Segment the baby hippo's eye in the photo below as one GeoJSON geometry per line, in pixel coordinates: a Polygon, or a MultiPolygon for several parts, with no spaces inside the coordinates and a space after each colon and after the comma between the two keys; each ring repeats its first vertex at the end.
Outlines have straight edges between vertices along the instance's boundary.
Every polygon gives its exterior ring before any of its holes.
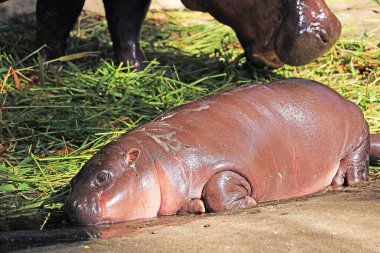
{"type": "Polygon", "coordinates": [[[98,186],[102,186],[109,182],[111,176],[110,173],[106,172],[103,172],[99,173],[96,179],[95,184],[98,186]]]}

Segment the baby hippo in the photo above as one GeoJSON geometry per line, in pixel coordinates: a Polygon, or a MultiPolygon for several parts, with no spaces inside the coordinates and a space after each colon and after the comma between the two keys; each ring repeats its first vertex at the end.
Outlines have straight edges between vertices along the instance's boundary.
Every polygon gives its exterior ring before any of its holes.
{"type": "MultiPolygon", "coordinates": [[[[72,223],[84,225],[124,221],[180,213],[223,212],[252,207],[261,202],[292,198],[307,195],[332,187],[355,184],[366,180],[368,173],[369,153],[379,159],[378,145],[373,145],[374,150],[370,152],[370,138],[368,126],[359,107],[331,89],[317,82],[300,79],[289,79],[265,84],[254,83],[217,94],[207,96],[196,101],[172,109],[153,121],[133,129],[105,146],[88,161],[71,182],[71,192],[64,207],[65,212],[72,223]]],[[[378,135],[371,135],[373,139],[379,141],[378,135]]]]}

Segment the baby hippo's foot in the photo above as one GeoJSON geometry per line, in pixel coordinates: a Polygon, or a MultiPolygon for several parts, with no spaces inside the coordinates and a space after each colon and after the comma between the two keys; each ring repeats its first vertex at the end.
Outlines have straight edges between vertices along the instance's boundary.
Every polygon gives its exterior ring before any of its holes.
{"type": "Polygon", "coordinates": [[[349,186],[363,182],[367,179],[369,172],[369,146],[370,148],[369,141],[368,126],[366,123],[366,127],[362,139],[361,144],[354,150],[343,159],[341,161],[337,172],[331,184],[332,188],[336,189],[342,188],[342,186],[349,186]]]}
{"type": "Polygon", "coordinates": [[[234,172],[230,171],[224,171],[216,174],[207,182],[203,190],[202,197],[205,203],[207,211],[212,212],[217,212],[234,211],[240,209],[250,208],[256,205],[256,201],[250,196],[252,191],[251,187],[247,180],[238,174],[234,172]]]}
{"type": "Polygon", "coordinates": [[[177,213],[178,214],[202,214],[206,212],[205,207],[203,201],[199,199],[190,199],[183,205],[177,213]]]}

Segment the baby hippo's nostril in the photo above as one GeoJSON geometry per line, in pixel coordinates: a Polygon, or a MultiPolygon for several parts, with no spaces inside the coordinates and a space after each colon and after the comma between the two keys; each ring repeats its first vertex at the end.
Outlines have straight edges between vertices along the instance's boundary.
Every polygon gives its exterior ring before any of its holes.
{"type": "Polygon", "coordinates": [[[82,205],[81,205],[79,201],[75,200],[72,205],[74,208],[81,208],[82,205]]]}

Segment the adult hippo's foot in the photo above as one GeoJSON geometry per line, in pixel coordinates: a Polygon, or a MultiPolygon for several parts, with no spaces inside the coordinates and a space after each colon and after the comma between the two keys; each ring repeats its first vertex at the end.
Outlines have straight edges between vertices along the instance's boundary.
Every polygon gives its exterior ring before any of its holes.
{"type": "Polygon", "coordinates": [[[369,172],[368,166],[369,164],[369,151],[370,147],[369,138],[369,130],[367,122],[364,129],[363,135],[360,139],[359,145],[356,147],[352,147],[355,149],[350,152],[345,158],[341,160],[337,173],[332,182],[331,186],[334,188],[338,188],[344,185],[353,185],[364,181],[367,179],[369,172]]]}
{"type": "Polygon", "coordinates": [[[125,1],[103,0],[106,12],[106,16],[110,32],[117,61],[134,67],[138,70],[143,70],[145,66],[144,67],[145,56],[139,44],[141,28],[150,4],[151,0],[131,0],[125,1]]]}
{"type": "Polygon", "coordinates": [[[234,172],[230,171],[223,171],[214,175],[206,184],[203,190],[202,195],[206,208],[208,212],[217,212],[234,211],[240,209],[250,208],[257,205],[256,201],[250,196],[252,192],[251,187],[247,180],[238,174],[234,172]]]}

